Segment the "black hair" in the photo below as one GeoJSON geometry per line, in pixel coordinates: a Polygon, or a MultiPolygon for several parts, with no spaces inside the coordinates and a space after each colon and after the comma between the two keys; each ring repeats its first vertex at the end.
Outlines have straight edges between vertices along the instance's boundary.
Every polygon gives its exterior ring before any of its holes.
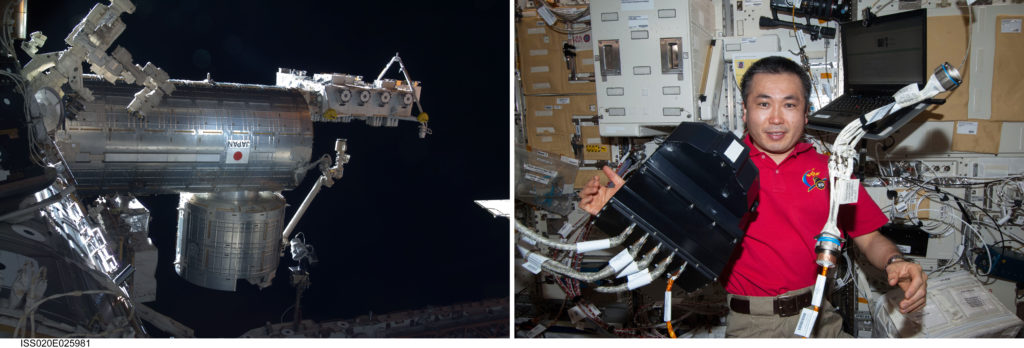
{"type": "Polygon", "coordinates": [[[809,109],[810,105],[809,96],[811,88],[811,84],[810,77],[802,67],[788,58],[777,56],[769,56],[752,63],[743,76],[740,86],[742,99],[745,106],[750,92],[749,87],[751,81],[756,74],[764,73],[771,74],[793,74],[799,77],[802,83],[805,106],[805,112],[809,109]]]}

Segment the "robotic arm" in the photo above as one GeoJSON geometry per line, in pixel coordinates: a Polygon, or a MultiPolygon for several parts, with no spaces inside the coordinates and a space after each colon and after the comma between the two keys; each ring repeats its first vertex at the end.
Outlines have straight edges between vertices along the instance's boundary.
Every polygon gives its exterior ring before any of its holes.
{"type": "Polygon", "coordinates": [[[805,337],[809,336],[820,305],[828,268],[834,267],[844,241],[837,226],[839,205],[858,202],[859,179],[850,179],[857,154],[856,146],[866,133],[864,129],[867,125],[880,120],[894,112],[924,101],[940,93],[953,90],[959,86],[962,81],[960,73],[948,63],[942,63],[934,72],[922,90],[912,83],[898,91],[894,96],[895,102],[871,111],[866,114],[859,120],[852,122],[845,127],[836,138],[828,165],[830,189],[829,216],[821,233],[816,238],[817,264],[823,268],[814,289],[812,300],[813,311],[805,309],[801,316],[801,323],[805,322],[803,316],[808,315],[812,317],[807,322],[812,325],[798,325],[796,334],[805,337]]]}

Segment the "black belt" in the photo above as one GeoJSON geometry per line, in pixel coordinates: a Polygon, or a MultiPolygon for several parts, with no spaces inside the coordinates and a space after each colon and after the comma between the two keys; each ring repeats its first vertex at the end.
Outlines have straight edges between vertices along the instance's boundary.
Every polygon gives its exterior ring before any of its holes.
{"type": "MultiPolygon", "coordinates": [[[[772,306],[774,314],[784,317],[792,316],[798,314],[804,308],[811,304],[812,295],[811,291],[800,295],[774,298],[772,306]]],[[[730,308],[737,313],[746,314],[750,314],[750,300],[733,297],[730,302],[730,308]]]]}

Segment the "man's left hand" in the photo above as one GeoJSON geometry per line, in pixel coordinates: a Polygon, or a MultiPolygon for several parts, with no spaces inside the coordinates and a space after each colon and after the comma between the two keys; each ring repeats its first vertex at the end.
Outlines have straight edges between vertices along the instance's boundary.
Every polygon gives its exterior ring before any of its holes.
{"type": "Polygon", "coordinates": [[[925,306],[926,300],[927,276],[919,264],[906,261],[898,260],[885,267],[890,287],[898,285],[904,292],[905,297],[899,304],[900,308],[900,312],[904,314],[918,310],[925,306]]]}

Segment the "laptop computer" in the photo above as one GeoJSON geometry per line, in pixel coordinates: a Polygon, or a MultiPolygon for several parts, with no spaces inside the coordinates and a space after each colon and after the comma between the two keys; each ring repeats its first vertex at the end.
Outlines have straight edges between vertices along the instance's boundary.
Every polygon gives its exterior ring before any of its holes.
{"type": "MultiPolygon", "coordinates": [[[[877,17],[866,28],[860,20],[840,24],[845,87],[843,95],[809,116],[808,128],[833,132],[838,132],[848,124],[870,111],[894,101],[892,95],[901,88],[913,82],[923,86],[927,75],[926,60],[926,9],[920,9],[877,17]]],[[[876,138],[894,123],[907,121],[924,108],[908,108],[899,111],[869,126],[865,138],[876,138]]]]}

